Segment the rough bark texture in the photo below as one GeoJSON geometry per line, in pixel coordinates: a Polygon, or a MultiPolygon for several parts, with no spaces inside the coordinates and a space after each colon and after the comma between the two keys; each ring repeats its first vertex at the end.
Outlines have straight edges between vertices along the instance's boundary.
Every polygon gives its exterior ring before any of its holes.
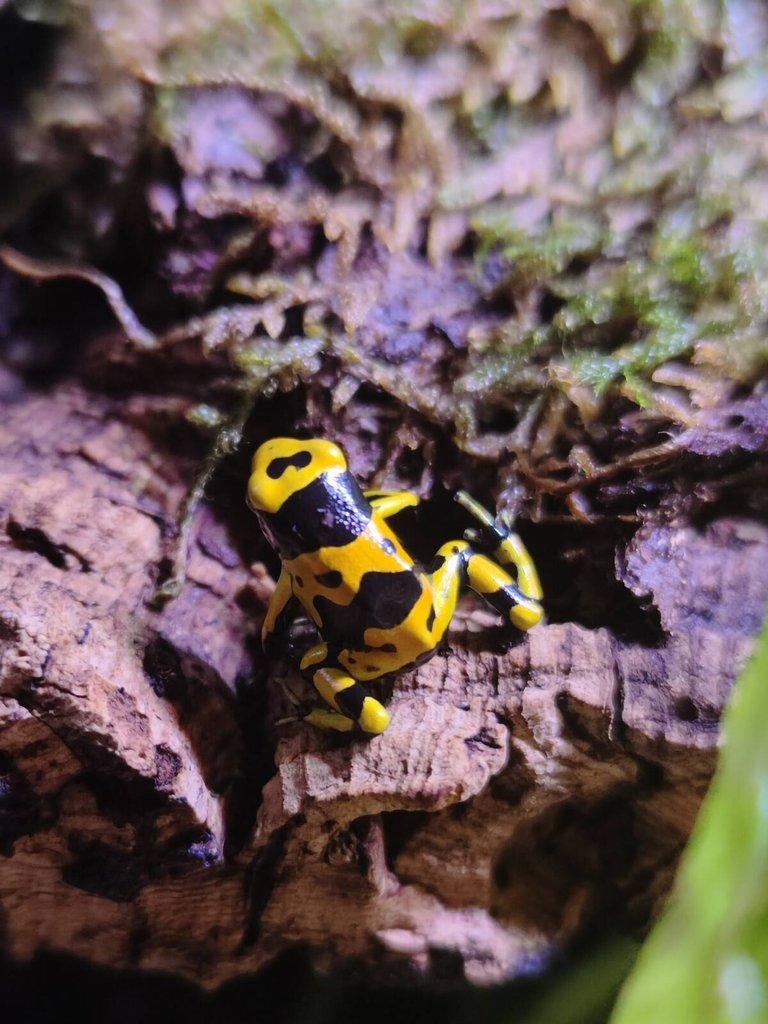
{"type": "Polygon", "coordinates": [[[137,403],[92,395],[74,384],[32,395],[7,378],[0,485],[0,937],[10,955],[24,960],[43,948],[69,951],[102,964],[164,969],[213,985],[258,967],[290,946],[305,945],[322,968],[348,964],[491,983],[543,964],[583,928],[599,920],[640,929],[661,903],[713,768],[721,710],[768,602],[768,526],[726,511],[703,522],[655,515],[618,552],[615,578],[637,610],[635,627],[624,632],[554,621],[507,647],[493,616],[468,600],[443,653],[396,681],[391,692],[392,727],[371,741],[325,735],[295,722],[279,723],[291,711],[282,686],[302,687],[288,665],[265,665],[254,641],[271,580],[262,563],[247,565],[229,528],[219,506],[203,508],[194,519],[188,577],[180,596],[157,613],[148,604],[188,480],[188,462],[157,445],[138,424],[137,403]]]}

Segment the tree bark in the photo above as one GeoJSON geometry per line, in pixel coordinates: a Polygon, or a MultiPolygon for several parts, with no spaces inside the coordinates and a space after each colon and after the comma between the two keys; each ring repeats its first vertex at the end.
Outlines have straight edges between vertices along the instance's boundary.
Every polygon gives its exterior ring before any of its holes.
{"type": "Polygon", "coordinates": [[[647,630],[587,628],[574,621],[552,622],[507,645],[493,615],[468,598],[443,651],[388,687],[392,726],[373,740],[326,735],[293,720],[285,688],[303,692],[289,662],[265,662],[255,641],[272,578],[263,564],[246,561],[229,526],[241,508],[239,491],[194,513],[186,583],[178,597],[157,612],[149,603],[194,461],[156,444],[142,426],[141,401],[94,394],[75,383],[32,394],[11,377],[3,380],[7,409],[0,431],[3,471],[0,481],[0,935],[9,955],[24,960],[42,949],[65,950],[101,964],[161,969],[211,985],[256,969],[291,946],[302,944],[323,969],[356,962],[369,970],[491,982],[518,975],[545,961],[596,920],[640,930],[660,907],[714,767],[720,712],[768,603],[768,526],[738,511],[695,522],[679,514],[651,516],[616,554],[616,579],[655,625],[647,630]]]}

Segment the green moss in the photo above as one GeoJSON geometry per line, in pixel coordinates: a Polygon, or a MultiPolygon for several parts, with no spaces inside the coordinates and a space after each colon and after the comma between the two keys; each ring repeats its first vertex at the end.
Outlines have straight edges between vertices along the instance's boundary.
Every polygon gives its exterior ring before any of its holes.
{"type": "Polygon", "coordinates": [[[471,220],[471,225],[478,238],[477,259],[481,259],[497,246],[502,256],[513,265],[516,277],[526,280],[540,279],[562,272],[571,261],[578,256],[598,253],[607,241],[607,232],[596,217],[584,216],[570,216],[555,220],[542,234],[530,234],[515,227],[513,216],[500,209],[487,214],[479,214],[471,220]]]}
{"type": "Polygon", "coordinates": [[[639,96],[646,102],[657,107],[664,104],[693,81],[696,68],[697,48],[695,14],[687,0],[635,0],[635,6],[646,29],[642,57],[633,77],[633,85],[639,96]]]}
{"type": "Polygon", "coordinates": [[[235,363],[245,376],[247,388],[255,393],[271,394],[278,390],[288,390],[302,380],[309,379],[319,368],[317,357],[326,344],[323,338],[295,338],[285,342],[274,341],[270,339],[258,338],[247,343],[234,353],[235,363]]]}
{"type": "Polygon", "coordinates": [[[150,112],[149,125],[153,134],[159,141],[168,143],[173,138],[174,128],[183,100],[183,95],[179,90],[172,88],[157,87],[152,94],[152,107],[150,112]]]}
{"type": "Polygon", "coordinates": [[[663,270],[670,284],[677,287],[692,301],[703,296],[712,285],[714,274],[714,268],[702,246],[695,237],[676,236],[657,239],[651,255],[663,265],[663,270]]]}
{"type": "MultiPolygon", "coordinates": [[[[737,58],[727,19],[737,16],[715,0],[619,0],[598,4],[522,5],[519,12],[449,1],[416,6],[403,0],[386,0],[374,10],[366,0],[220,0],[203,22],[180,7],[167,21],[162,3],[144,47],[128,0],[115,0],[102,68],[144,69],[154,88],[149,133],[170,149],[184,140],[192,110],[185,89],[223,85],[286,96],[286,131],[311,123],[312,159],[332,164],[342,185],[331,189],[309,174],[278,189],[273,221],[315,225],[330,239],[371,238],[416,252],[438,221],[457,242],[447,274],[471,275],[478,289],[476,326],[468,352],[451,353],[450,372],[429,390],[416,387],[408,369],[373,357],[362,332],[341,336],[338,292],[357,283],[323,280],[309,257],[304,281],[287,297],[262,274],[235,288],[257,314],[239,324],[219,324],[207,348],[227,351],[238,387],[261,394],[309,377],[327,352],[346,370],[449,428],[470,444],[485,402],[517,410],[559,387],[572,398],[577,388],[594,392],[598,414],[618,387],[641,408],[653,407],[654,371],[666,361],[691,359],[739,382],[764,371],[766,348],[759,329],[768,311],[768,276],[764,271],[765,159],[757,121],[767,91],[765,54],[737,58]],[[281,314],[287,309],[302,310],[301,338],[281,337],[281,314]],[[589,32],[607,48],[607,62],[583,43],[589,32]],[[278,340],[253,337],[266,321],[278,340]],[[512,310],[507,324],[497,324],[499,307],[512,310]],[[270,306],[259,322],[260,303],[270,306]]],[[[100,159],[107,133],[98,89],[89,107],[87,85],[71,91],[78,119],[63,116],[50,91],[37,96],[38,124],[67,137],[86,126],[100,159]]],[[[232,187],[234,215],[243,217],[251,182],[232,187]]],[[[423,310],[415,309],[413,326],[404,310],[402,329],[424,329],[423,310]]],[[[83,37],[94,50],[102,36],[91,27],[83,37]]],[[[29,0],[18,0],[28,18],[35,16],[29,0]]],[[[212,159],[212,188],[222,180],[212,159]]],[[[226,212],[227,188],[216,198],[226,212]]],[[[77,5],[83,20],[90,5],[77,5]]]]}
{"type": "Polygon", "coordinates": [[[546,384],[542,369],[537,367],[534,360],[549,343],[552,334],[545,328],[530,331],[519,337],[515,335],[514,324],[510,324],[511,330],[501,329],[494,338],[489,348],[473,358],[468,371],[458,380],[457,389],[463,396],[474,394],[482,396],[486,400],[497,394],[516,389],[536,391],[546,384]]]}

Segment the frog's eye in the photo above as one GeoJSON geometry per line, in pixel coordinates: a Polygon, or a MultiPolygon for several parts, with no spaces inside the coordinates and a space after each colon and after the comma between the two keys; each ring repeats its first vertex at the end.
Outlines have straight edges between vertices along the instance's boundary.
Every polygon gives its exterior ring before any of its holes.
{"type": "Polygon", "coordinates": [[[273,458],[269,463],[266,469],[266,473],[269,478],[273,480],[279,480],[283,475],[291,466],[298,470],[306,468],[312,461],[312,454],[307,450],[301,450],[292,455],[273,458]]]}

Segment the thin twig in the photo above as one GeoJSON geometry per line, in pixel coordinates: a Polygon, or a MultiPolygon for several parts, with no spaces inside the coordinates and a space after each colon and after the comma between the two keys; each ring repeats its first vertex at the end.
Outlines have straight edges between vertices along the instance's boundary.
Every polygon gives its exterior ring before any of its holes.
{"type": "Polygon", "coordinates": [[[53,280],[66,277],[82,279],[96,286],[101,290],[128,337],[138,347],[149,349],[156,347],[157,341],[155,335],[143,326],[127,302],[121,288],[114,280],[95,268],[67,261],[51,260],[40,260],[21,253],[7,245],[1,245],[0,250],[0,260],[10,269],[24,277],[36,280],[53,280]]]}
{"type": "Polygon", "coordinates": [[[606,465],[597,468],[587,475],[574,475],[562,482],[538,475],[525,455],[518,454],[518,466],[521,473],[540,490],[556,495],[566,495],[598,482],[612,478],[624,471],[664,462],[685,450],[678,439],[673,439],[655,446],[640,450],[606,465]]]}

